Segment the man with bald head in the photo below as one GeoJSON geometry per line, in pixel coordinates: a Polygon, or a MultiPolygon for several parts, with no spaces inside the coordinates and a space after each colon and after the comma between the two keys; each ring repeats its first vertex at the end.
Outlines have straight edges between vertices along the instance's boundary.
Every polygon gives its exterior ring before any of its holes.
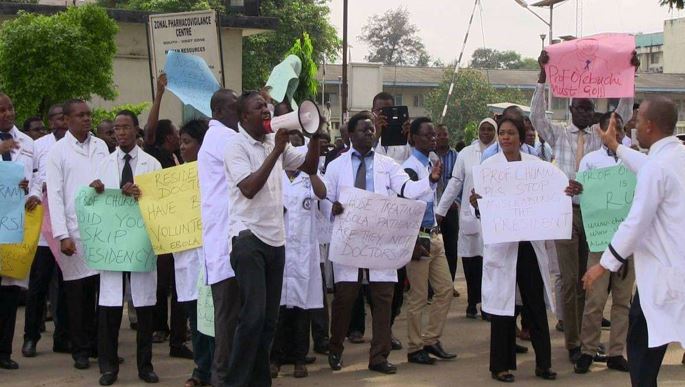
{"type": "Polygon", "coordinates": [[[211,285],[215,312],[215,349],[212,370],[212,385],[225,386],[229,358],[240,305],[237,282],[229,260],[230,246],[228,235],[229,213],[228,186],[224,171],[224,152],[232,137],[236,135],[238,125],[237,102],[238,95],[235,91],[228,89],[219,89],[213,94],[210,104],[212,111],[212,118],[198,154],[198,169],[203,227],[204,254],[207,285],[211,285]]]}
{"type": "Polygon", "coordinates": [[[617,128],[616,119],[612,118],[609,129],[601,135],[608,148],[615,152],[625,165],[637,174],[637,184],[630,212],[618,229],[599,263],[589,269],[583,279],[585,287],[589,289],[599,278],[608,275],[607,271],[616,272],[628,265],[634,265],[637,287],[629,315],[629,326],[627,342],[628,363],[633,386],[656,386],[658,373],[669,343],[678,342],[685,347],[685,240],[683,236],[683,220],[685,216],[685,162],[685,149],[674,134],[678,118],[676,106],[670,99],[658,96],[649,98],[640,105],[636,123],[638,140],[641,146],[649,149],[648,156],[633,150],[619,143],[616,138],[617,128]],[[632,262],[628,259],[632,255],[632,262]]]}
{"type": "MultiPolygon", "coordinates": [[[[546,113],[545,83],[547,78],[545,67],[550,58],[547,52],[543,51],[538,60],[540,68],[538,83],[531,102],[530,120],[533,126],[552,149],[558,166],[567,176],[569,180],[575,180],[580,162],[585,154],[600,149],[602,145],[601,136],[590,128],[594,125],[595,101],[585,98],[574,98],[569,107],[572,122],[568,124],[555,124],[551,122],[546,113]]],[[[585,293],[579,284],[579,279],[586,270],[588,255],[588,250],[579,203],[578,186],[574,186],[573,209],[572,232],[571,240],[556,240],[557,254],[562,281],[561,285],[563,304],[559,306],[563,309],[565,343],[571,363],[575,363],[581,355],[580,329],[584,307],[585,293]]],[[[633,97],[621,99],[615,111],[627,122],[632,116],[633,97]]],[[[630,63],[636,70],[640,63],[634,51],[630,63]]]]}

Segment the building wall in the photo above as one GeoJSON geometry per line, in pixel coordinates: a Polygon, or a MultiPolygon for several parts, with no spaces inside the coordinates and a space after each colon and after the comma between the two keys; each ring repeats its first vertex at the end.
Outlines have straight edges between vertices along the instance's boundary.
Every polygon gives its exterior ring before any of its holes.
{"type": "Polygon", "coordinates": [[[678,19],[666,20],[664,23],[664,65],[663,71],[666,73],[685,73],[685,18],[678,19]]]}

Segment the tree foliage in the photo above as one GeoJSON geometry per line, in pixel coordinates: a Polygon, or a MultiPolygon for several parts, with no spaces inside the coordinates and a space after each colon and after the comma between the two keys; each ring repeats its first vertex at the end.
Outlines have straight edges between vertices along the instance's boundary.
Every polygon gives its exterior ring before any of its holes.
{"type": "Polygon", "coordinates": [[[318,83],[317,79],[318,67],[312,56],[313,54],[313,48],[311,40],[308,34],[305,32],[301,38],[297,39],[288,53],[299,57],[302,63],[302,67],[299,79],[298,87],[294,95],[294,101],[301,102],[305,99],[315,99],[318,89],[318,83]]]}
{"type": "Polygon", "coordinates": [[[209,9],[224,10],[223,2],[220,0],[97,0],[97,3],[108,8],[121,8],[135,10],[161,12],[178,12],[209,9]]]}
{"type": "Polygon", "coordinates": [[[370,48],[369,54],[364,58],[370,62],[378,62],[388,65],[413,65],[424,66],[428,65],[430,58],[420,38],[416,35],[418,28],[410,23],[409,12],[403,8],[387,10],[384,15],[374,15],[369,18],[362,30],[359,40],[368,44],[370,48]]]}
{"type": "Polygon", "coordinates": [[[480,48],[473,51],[470,67],[474,68],[493,69],[529,69],[533,70],[538,69],[538,65],[537,60],[530,58],[522,58],[520,54],[514,51],[499,51],[494,49],[484,48],[480,48]]]}
{"type": "Polygon", "coordinates": [[[144,111],[150,108],[152,104],[149,102],[143,102],[136,104],[124,104],[115,106],[109,109],[99,108],[94,108],[92,111],[92,125],[94,129],[99,124],[104,120],[111,120],[113,121],[117,113],[123,110],[128,110],[134,113],[138,116],[144,111]]]}
{"type": "MultiPolygon", "coordinates": [[[[452,96],[449,102],[446,116],[443,122],[448,126],[451,141],[464,140],[468,144],[472,140],[473,130],[469,136],[468,128],[479,122],[484,118],[492,116],[487,107],[488,104],[507,102],[521,104],[527,104],[527,96],[519,90],[511,88],[503,89],[495,89],[480,71],[472,69],[460,69],[457,75],[452,96]]],[[[447,69],[439,86],[428,94],[424,105],[434,121],[439,122],[452,77],[453,69],[447,69]]]]}
{"type": "Polygon", "coordinates": [[[94,94],[111,101],[116,95],[113,79],[113,61],[116,51],[115,36],[119,28],[102,8],[95,5],[87,5],[79,7],[71,7],[64,11],[51,16],[32,14],[20,11],[16,19],[5,21],[0,32],[0,88],[12,98],[20,121],[30,116],[38,114],[45,116],[51,105],[72,98],[90,99],[94,94]]]}
{"type": "Polygon", "coordinates": [[[677,9],[681,9],[685,8],[685,1],[683,0],[660,0],[660,4],[663,6],[669,6],[671,9],[675,8],[677,9]]]}

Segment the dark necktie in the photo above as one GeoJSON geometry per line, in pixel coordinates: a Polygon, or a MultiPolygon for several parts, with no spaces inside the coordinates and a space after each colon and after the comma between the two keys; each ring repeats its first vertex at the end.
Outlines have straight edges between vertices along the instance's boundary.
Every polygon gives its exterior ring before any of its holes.
{"type": "Polygon", "coordinates": [[[353,154],[360,159],[360,164],[357,171],[355,179],[355,187],[366,191],[366,174],[365,157],[358,154],[353,154]]]}
{"type": "MultiPolygon", "coordinates": [[[[12,135],[8,133],[2,132],[0,132],[0,142],[7,140],[12,139],[12,135]]],[[[5,161],[11,161],[11,151],[7,151],[3,153],[2,154],[2,160],[5,161]]]]}
{"type": "Polygon", "coordinates": [[[124,186],[127,183],[133,183],[133,174],[132,169],[130,163],[131,157],[128,153],[124,155],[124,167],[123,167],[121,179],[120,184],[120,188],[124,186]]]}

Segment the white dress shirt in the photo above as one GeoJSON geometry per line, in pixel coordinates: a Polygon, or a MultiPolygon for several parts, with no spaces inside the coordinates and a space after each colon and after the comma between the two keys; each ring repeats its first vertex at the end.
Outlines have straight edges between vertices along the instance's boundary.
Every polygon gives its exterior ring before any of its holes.
{"type": "Polygon", "coordinates": [[[621,159],[616,155],[611,156],[607,147],[603,145],[601,149],[591,152],[586,155],[581,159],[578,172],[580,173],[589,170],[612,167],[618,165],[622,164],[621,159]]]}
{"type": "MultiPolygon", "coordinates": [[[[36,192],[40,192],[42,198],[43,186],[47,180],[46,176],[47,166],[47,156],[51,148],[58,140],[53,133],[44,136],[34,141],[34,159],[37,170],[32,186],[32,187],[36,192]]],[[[48,244],[44,237],[41,231],[38,246],[48,247],[48,244]]]]}
{"type": "Polygon", "coordinates": [[[202,255],[205,267],[207,285],[211,285],[235,276],[230,263],[230,255],[231,245],[229,235],[229,208],[230,204],[227,179],[224,167],[224,155],[230,141],[237,133],[216,120],[211,120],[198,154],[198,175],[201,200],[201,207],[203,243],[202,255]]]}
{"type": "Polygon", "coordinates": [[[229,236],[234,237],[244,230],[249,230],[264,243],[273,247],[279,247],[285,244],[283,209],[282,174],[284,170],[295,170],[301,166],[305,159],[305,154],[296,150],[289,144],[276,162],[266,182],[252,199],[245,197],[238,187],[239,183],[258,170],[275,147],[275,133],[267,134],[263,142],[254,139],[239,124],[239,133],[230,142],[225,151],[224,164],[227,180],[230,206],[229,211],[229,236]]]}

